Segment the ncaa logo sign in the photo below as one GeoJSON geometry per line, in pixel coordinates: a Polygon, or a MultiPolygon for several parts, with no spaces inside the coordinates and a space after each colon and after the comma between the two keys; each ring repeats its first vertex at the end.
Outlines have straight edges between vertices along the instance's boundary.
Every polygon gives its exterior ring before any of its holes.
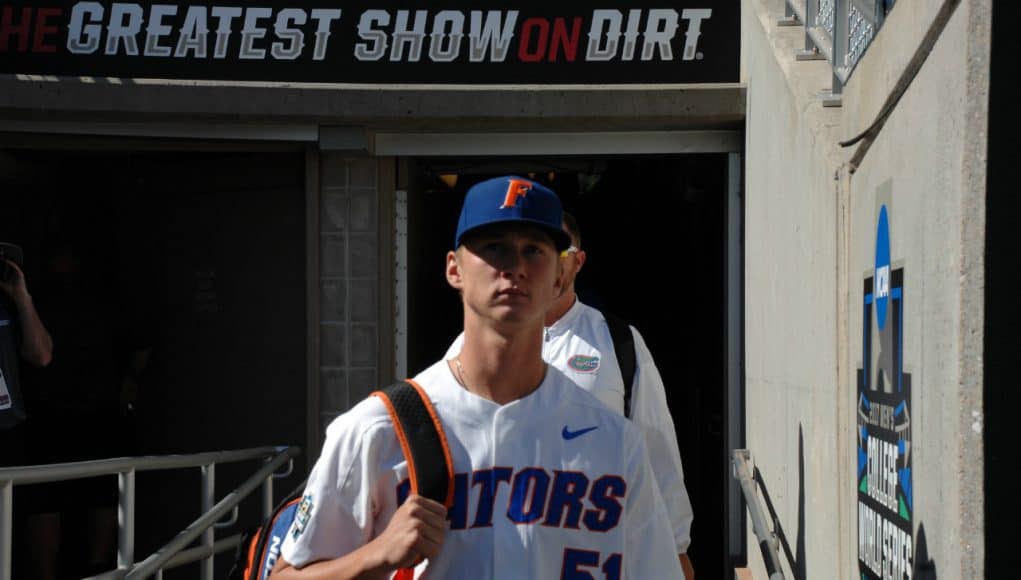
{"type": "Polygon", "coordinates": [[[883,330],[885,326],[887,310],[889,301],[890,281],[890,244],[887,208],[884,204],[880,209],[877,227],[875,254],[875,286],[874,290],[876,314],[876,319],[879,329],[883,330]]]}

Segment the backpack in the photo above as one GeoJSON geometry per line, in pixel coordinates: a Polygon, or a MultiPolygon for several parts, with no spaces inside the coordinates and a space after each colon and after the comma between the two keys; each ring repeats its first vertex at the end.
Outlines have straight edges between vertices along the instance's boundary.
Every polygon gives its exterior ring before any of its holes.
{"type": "MultiPolygon", "coordinates": [[[[392,385],[369,395],[379,397],[390,414],[404,456],[408,463],[411,492],[443,503],[448,509],[453,505],[454,479],[453,464],[446,438],[438,417],[428,397],[417,383],[409,379],[392,385]]],[[[235,562],[229,576],[230,580],[265,580],[279,557],[284,538],[301,509],[306,479],[279,504],[262,524],[243,535],[235,555],[235,562]]],[[[398,571],[396,579],[414,578],[411,568],[398,571]]]]}
{"type": "Polygon", "coordinates": [[[631,404],[633,393],[633,385],[637,368],[634,340],[629,326],[623,319],[609,312],[602,312],[608,326],[624,385],[624,416],[629,419],[631,415],[631,404]]]}
{"type": "Polygon", "coordinates": [[[242,536],[235,555],[235,562],[229,574],[229,580],[264,580],[272,569],[279,557],[282,544],[298,509],[307,480],[304,480],[275,507],[268,518],[259,526],[245,532],[242,536]]]}

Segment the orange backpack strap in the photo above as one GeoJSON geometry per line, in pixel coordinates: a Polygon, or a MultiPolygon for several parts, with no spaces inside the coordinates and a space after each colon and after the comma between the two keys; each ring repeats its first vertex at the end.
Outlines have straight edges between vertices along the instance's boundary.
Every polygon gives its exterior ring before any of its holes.
{"type": "Polygon", "coordinates": [[[421,387],[411,378],[371,394],[380,398],[389,412],[405,458],[408,463],[411,493],[426,497],[442,503],[449,509],[453,505],[454,483],[454,470],[448,442],[438,416],[429,398],[421,387]]]}
{"type": "MultiPolygon", "coordinates": [[[[414,380],[407,379],[371,394],[380,398],[389,412],[404,456],[408,465],[411,493],[443,503],[449,509],[453,506],[454,484],[454,469],[448,443],[439,418],[427,394],[414,380]]],[[[393,580],[411,580],[415,577],[413,568],[403,568],[396,573],[393,580]]]]}

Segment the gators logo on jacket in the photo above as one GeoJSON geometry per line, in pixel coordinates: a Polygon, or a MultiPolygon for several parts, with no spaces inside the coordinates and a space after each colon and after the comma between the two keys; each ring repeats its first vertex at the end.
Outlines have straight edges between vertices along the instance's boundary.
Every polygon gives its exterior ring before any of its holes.
{"type": "Polygon", "coordinates": [[[589,373],[594,372],[599,368],[600,360],[599,356],[588,356],[579,354],[571,357],[567,363],[570,368],[579,372],[584,372],[589,373]]]}

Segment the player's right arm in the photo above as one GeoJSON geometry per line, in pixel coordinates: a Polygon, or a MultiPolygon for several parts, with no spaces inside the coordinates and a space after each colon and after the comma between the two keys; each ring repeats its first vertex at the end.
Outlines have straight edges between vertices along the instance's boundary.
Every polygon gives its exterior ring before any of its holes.
{"type": "Polygon", "coordinates": [[[435,556],[442,544],[446,523],[444,506],[422,498],[410,498],[401,506],[397,505],[400,477],[395,469],[405,461],[389,415],[381,400],[370,396],[333,421],[328,428],[322,451],[310,475],[290,529],[284,538],[273,578],[382,578],[398,568],[423,556],[435,556]]]}
{"type": "Polygon", "coordinates": [[[398,569],[412,566],[420,558],[435,558],[442,547],[446,528],[446,509],[442,504],[423,497],[412,495],[396,512],[384,531],[373,540],[350,553],[336,559],[315,562],[298,569],[281,557],[271,572],[272,577],[282,580],[295,579],[382,579],[398,569]]]}
{"type": "Polygon", "coordinates": [[[628,484],[625,509],[627,513],[625,549],[623,556],[624,578],[653,578],[667,580],[691,580],[685,576],[676,550],[668,516],[662,508],[663,504],[653,473],[644,439],[636,433],[624,455],[629,459],[627,468],[628,484]]]}

